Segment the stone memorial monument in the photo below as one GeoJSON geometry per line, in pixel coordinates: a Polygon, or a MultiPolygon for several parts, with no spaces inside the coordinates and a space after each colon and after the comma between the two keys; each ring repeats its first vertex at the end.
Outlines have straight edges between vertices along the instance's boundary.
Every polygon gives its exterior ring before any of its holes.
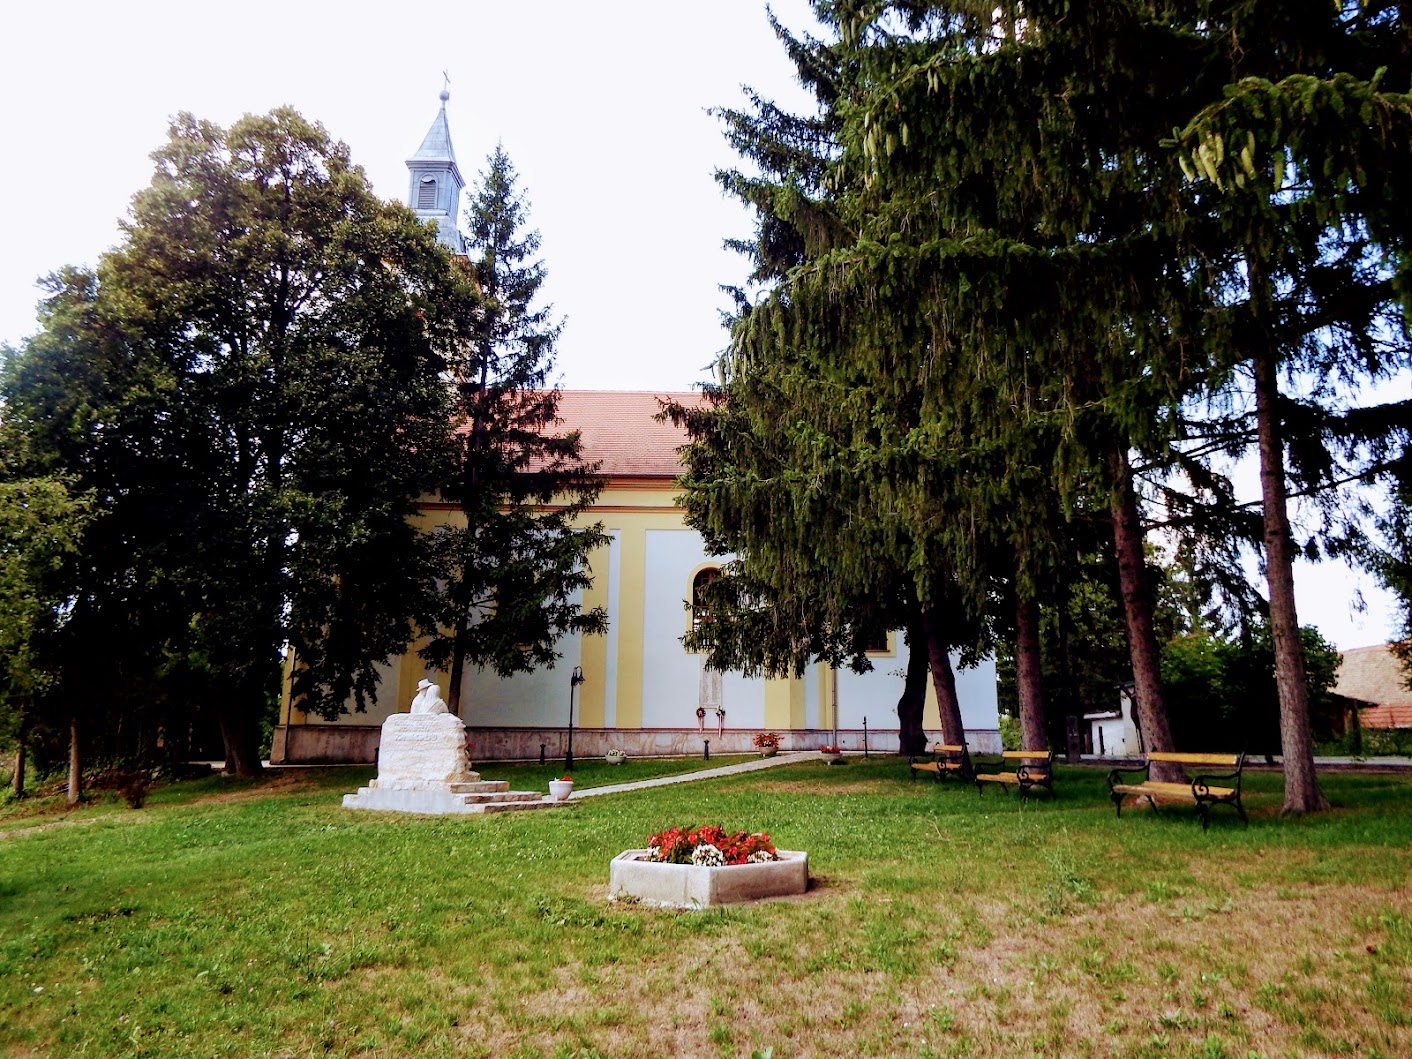
{"type": "Polygon", "coordinates": [[[464,722],[450,713],[437,685],[426,679],[421,681],[408,712],[391,715],[383,724],[378,756],[378,777],[357,793],[343,796],[344,808],[407,812],[433,815],[489,812],[554,805],[538,793],[510,791],[508,782],[483,781],[470,767],[464,722]]]}

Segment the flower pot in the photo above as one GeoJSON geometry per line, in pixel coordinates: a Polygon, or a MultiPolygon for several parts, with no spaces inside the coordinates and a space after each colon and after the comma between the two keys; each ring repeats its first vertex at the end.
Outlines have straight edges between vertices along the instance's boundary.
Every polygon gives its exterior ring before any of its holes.
{"type": "Polygon", "coordinates": [[[838,764],[843,762],[843,756],[841,752],[829,752],[821,751],[820,756],[827,764],[838,764]]]}
{"type": "Polygon", "coordinates": [[[552,780],[549,783],[549,795],[552,800],[563,801],[568,800],[574,785],[572,781],[552,780]]]}
{"type": "Polygon", "coordinates": [[[760,749],[759,753],[762,758],[774,757],[778,751],[778,747],[766,747],[760,749]]]}
{"type": "Polygon", "coordinates": [[[646,904],[685,908],[697,908],[804,893],[808,890],[808,854],[804,851],[777,850],[778,861],[716,867],[654,862],[648,849],[623,851],[610,863],[609,899],[633,898],[646,904]]]}
{"type": "Polygon", "coordinates": [[[605,762],[611,765],[621,765],[626,759],[626,754],[620,751],[610,751],[605,754],[605,762]]]}

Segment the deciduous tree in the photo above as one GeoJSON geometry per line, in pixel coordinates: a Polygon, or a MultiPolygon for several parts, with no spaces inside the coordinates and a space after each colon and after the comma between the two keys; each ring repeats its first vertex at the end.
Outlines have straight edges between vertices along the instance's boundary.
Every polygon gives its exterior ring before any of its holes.
{"type": "Polygon", "coordinates": [[[127,613],[164,611],[166,642],[181,655],[199,658],[208,678],[206,697],[221,723],[228,769],[245,775],[259,770],[260,725],[277,691],[280,653],[290,644],[298,655],[294,689],[308,709],[330,715],[376,694],[376,664],[403,648],[410,637],[409,617],[431,574],[410,519],[432,479],[450,422],[438,350],[449,343],[450,327],[437,311],[456,294],[447,255],[408,209],[377,200],[346,147],[289,108],[241,119],[228,129],[184,115],[174,119],[151,184],[136,196],[120,242],[70,297],[85,299],[81,340],[66,344],[50,328],[23,352],[61,396],[66,382],[42,364],[60,346],[73,355],[102,401],[73,400],[69,419],[52,417],[39,388],[22,412],[37,443],[117,515],[149,576],[107,596],[102,619],[120,631],[127,613]],[[104,431],[145,426],[148,438],[132,452],[111,444],[104,431]]]}

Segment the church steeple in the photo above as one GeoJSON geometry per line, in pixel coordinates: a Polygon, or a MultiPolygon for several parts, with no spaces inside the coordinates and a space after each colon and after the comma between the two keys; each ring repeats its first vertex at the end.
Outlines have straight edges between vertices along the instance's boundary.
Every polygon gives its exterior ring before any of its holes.
{"type": "Polygon", "coordinates": [[[436,221],[440,241],[456,254],[465,254],[464,241],[457,227],[457,216],[464,184],[456,160],[447,121],[446,106],[451,94],[444,88],[440,94],[441,109],[417,151],[406,163],[410,172],[408,204],[422,221],[436,221]]]}

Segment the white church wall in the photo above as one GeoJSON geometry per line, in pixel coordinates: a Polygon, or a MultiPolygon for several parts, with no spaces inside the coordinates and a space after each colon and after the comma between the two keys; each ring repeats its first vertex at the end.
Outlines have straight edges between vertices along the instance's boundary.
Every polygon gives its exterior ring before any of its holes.
{"type": "MultiPolygon", "coordinates": [[[[573,636],[560,639],[558,649],[561,656],[552,668],[543,668],[501,679],[493,670],[469,667],[464,679],[460,715],[466,724],[473,726],[507,725],[520,726],[541,726],[568,725],[570,678],[573,668],[581,664],[581,637],[573,636]]],[[[574,602],[581,603],[581,593],[575,593],[574,602]]]]}
{"type": "Polygon", "coordinates": [[[904,687],[906,675],[896,672],[904,668],[905,658],[901,663],[896,657],[881,657],[873,659],[874,670],[861,675],[845,668],[838,672],[838,728],[843,729],[862,729],[865,716],[870,730],[897,729],[896,706],[904,687]]]}
{"type": "MultiPolygon", "coordinates": [[[[692,530],[653,530],[646,531],[642,726],[647,727],[695,727],[702,680],[701,656],[688,653],[680,642],[691,617],[685,607],[694,571],[708,561],[700,535],[692,530]]],[[[729,672],[721,676],[721,704],[726,712],[726,727],[761,727],[764,715],[764,681],[729,672]]],[[[707,727],[714,726],[715,715],[707,716],[707,727]]]]}
{"type": "Polygon", "coordinates": [[[812,663],[807,666],[803,676],[805,712],[804,724],[806,728],[817,729],[822,727],[821,714],[819,665],[812,663]]]}
{"type": "Polygon", "coordinates": [[[957,692],[964,727],[968,730],[999,730],[996,667],[993,659],[986,659],[973,668],[963,669],[959,667],[959,659],[952,654],[951,661],[955,673],[957,692]]]}

